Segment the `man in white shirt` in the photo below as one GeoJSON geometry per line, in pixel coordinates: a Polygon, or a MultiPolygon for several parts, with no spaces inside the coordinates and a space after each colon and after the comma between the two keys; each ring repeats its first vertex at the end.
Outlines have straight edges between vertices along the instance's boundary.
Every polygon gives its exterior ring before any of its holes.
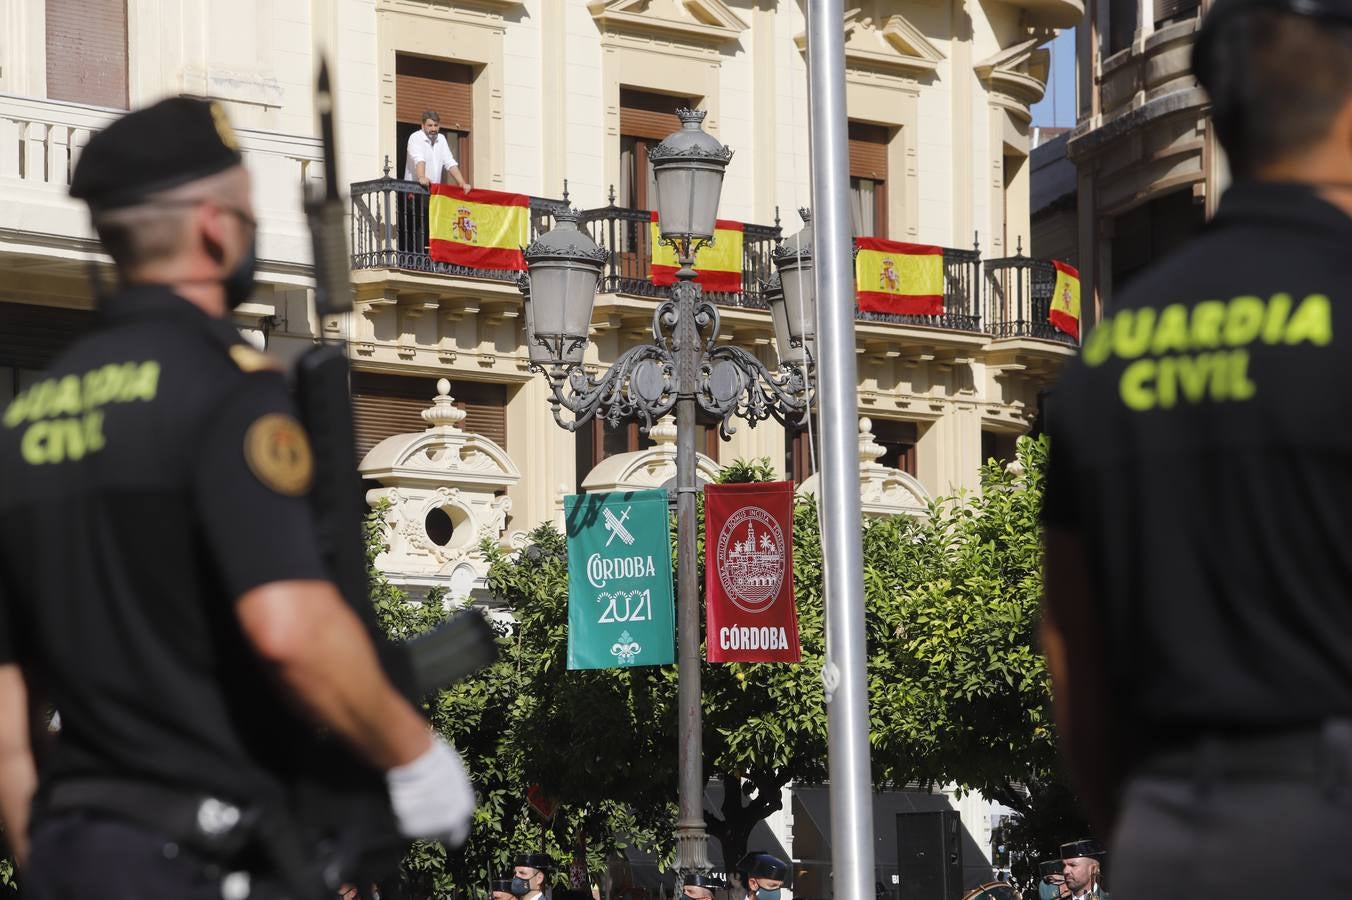
{"type": "Polygon", "coordinates": [[[438,112],[428,110],[422,114],[422,128],[410,135],[406,148],[405,180],[416,180],[425,187],[431,184],[443,183],[447,174],[468,193],[472,187],[462,176],[457,161],[451,151],[447,139],[440,134],[440,122],[438,112]]]}

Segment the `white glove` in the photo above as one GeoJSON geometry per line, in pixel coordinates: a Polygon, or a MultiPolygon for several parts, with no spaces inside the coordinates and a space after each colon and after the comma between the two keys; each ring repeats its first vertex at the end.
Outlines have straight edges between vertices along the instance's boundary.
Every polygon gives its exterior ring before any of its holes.
{"type": "Polygon", "coordinates": [[[461,758],[453,747],[438,737],[431,748],[414,761],[387,771],[386,778],[392,806],[401,834],[407,838],[440,840],[451,846],[462,844],[467,837],[476,803],[473,787],[467,775],[461,758]]]}

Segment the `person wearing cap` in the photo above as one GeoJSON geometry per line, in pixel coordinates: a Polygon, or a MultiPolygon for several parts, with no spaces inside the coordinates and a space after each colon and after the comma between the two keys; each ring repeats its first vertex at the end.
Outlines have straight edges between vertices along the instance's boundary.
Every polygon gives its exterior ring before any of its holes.
{"type": "Polygon", "coordinates": [[[1071,896],[1066,884],[1063,860],[1057,859],[1039,862],[1039,900],[1060,900],[1071,896]]]}
{"type": "Polygon", "coordinates": [[[1073,900],[1107,900],[1109,894],[1101,888],[1100,881],[1102,876],[1101,861],[1104,854],[1102,849],[1095,841],[1082,839],[1064,844],[1060,848],[1065,894],[1073,900]]]}
{"type": "Polygon", "coordinates": [[[276,842],[251,829],[289,807],[288,774],[314,761],[292,757],[317,725],[344,741],[388,788],[393,815],[404,836],[463,841],[474,807],[473,791],[459,757],[390,683],[363,624],[326,575],[306,495],[312,474],[311,448],[294,412],[281,366],[243,341],[228,317],[253,291],[258,226],[238,142],[223,111],[213,103],[175,97],[123,116],[89,139],[72,176],[71,195],[88,204],[94,231],[117,270],[117,291],[96,298],[103,325],[76,342],[4,410],[0,432],[0,821],[34,897],[190,898],[260,894],[282,867],[258,862],[276,842]],[[52,704],[62,726],[35,767],[30,715],[52,704]]]}
{"type": "Polygon", "coordinates": [[[1234,177],[1203,233],[1114,294],[1101,323],[1086,336],[1080,357],[1068,364],[1045,409],[1050,452],[1044,495],[1045,581],[1042,640],[1052,678],[1060,733],[1086,811],[1099,834],[1113,834],[1113,888],[1121,898],[1269,897],[1292,889],[1286,859],[1300,859],[1302,892],[1342,894],[1344,836],[1352,832],[1352,805],[1331,800],[1352,790],[1352,505],[1352,425],[1343,390],[1352,343],[1352,3],[1347,0],[1215,0],[1203,18],[1193,48],[1193,70],[1210,99],[1212,122],[1234,177]]]}
{"type": "Polygon", "coordinates": [[[781,889],[788,880],[788,867],[787,863],[771,854],[759,851],[754,851],[745,855],[735,867],[745,890],[745,900],[780,900],[781,889]]]}
{"type": "Polygon", "coordinates": [[[690,900],[713,900],[715,891],[725,889],[729,886],[726,881],[716,876],[694,872],[686,875],[682,882],[682,894],[690,900]]]}
{"type": "Polygon", "coordinates": [[[514,862],[513,893],[522,900],[538,900],[549,897],[546,882],[547,875],[557,867],[551,855],[540,853],[518,855],[514,862]]]}

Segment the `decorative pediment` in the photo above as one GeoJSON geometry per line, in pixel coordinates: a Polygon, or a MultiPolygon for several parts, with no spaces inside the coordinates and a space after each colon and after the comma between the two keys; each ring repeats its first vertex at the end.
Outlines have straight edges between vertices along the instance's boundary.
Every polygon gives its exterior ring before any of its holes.
{"type": "Polygon", "coordinates": [[[1044,38],[1032,38],[1002,51],[974,66],[975,73],[990,91],[1010,98],[1024,106],[1030,106],[1043,98],[1050,71],[1050,52],[1047,48],[1038,46],[1044,38]]]}
{"type": "MultiPolygon", "coordinates": [[[[871,419],[860,418],[859,454],[861,493],[861,510],[866,517],[882,517],[898,515],[920,516],[927,512],[930,497],[918,480],[909,474],[880,464],[876,460],[885,454],[886,449],[873,440],[871,419]]],[[[820,476],[815,474],[804,480],[797,492],[805,496],[815,496],[820,487],[820,476]]]]}
{"type": "MultiPolygon", "coordinates": [[[[863,16],[859,8],[846,11],[844,18],[846,67],[875,69],[901,75],[916,76],[934,72],[945,57],[916,27],[899,14],[890,15],[880,26],[870,17],[863,16]]],[[[806,32],[795,36],[795,41],[801,52],[806,52],[807,42],[806,32]]]]}
{"type": "Polygon", "coordinates": [[[659,36],[681,43],[716,45],[736,40],[749,26],[733,10],[720,0],[594,0],[587,7],[602,31],[620,31],[659,36]]]}

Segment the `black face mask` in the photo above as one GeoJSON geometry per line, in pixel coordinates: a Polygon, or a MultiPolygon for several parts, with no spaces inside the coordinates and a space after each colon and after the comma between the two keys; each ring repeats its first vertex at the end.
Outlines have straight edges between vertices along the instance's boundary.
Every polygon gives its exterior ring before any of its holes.
{"type": "Polygon", "coordinates": [[[235,267],[222,281],[227,306],[232,311],[250,298],[254,289],[257,263],[256,246],[257,241],[255,234],[250,240],[248,248],[235,267]]]}
{"type": "Polygon", "coordinates": [[[514,877],[512,880],[511,893],[518,897],[522,897],[531,892],[528,881],[519,877],[514,877]]]}

